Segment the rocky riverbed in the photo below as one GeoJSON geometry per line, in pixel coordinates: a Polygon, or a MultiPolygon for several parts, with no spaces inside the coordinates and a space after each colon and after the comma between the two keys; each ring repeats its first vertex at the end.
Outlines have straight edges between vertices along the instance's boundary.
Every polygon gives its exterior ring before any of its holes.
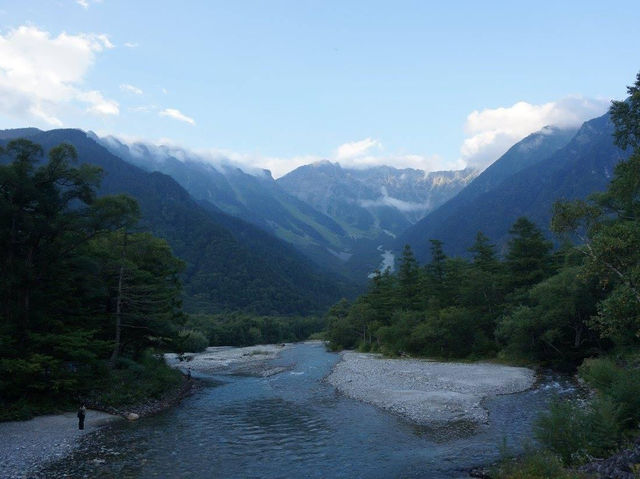
{"type": "Polygon", "coordinates": [[[484,399],[497,395],[521,392],[531,388],[535,380],[535,373],[531,369],[484,363],[453,363],[411,359],[384,359],[378,355],[349,352],[342,352],[342,359],[328,376],[327,381],[348,397],[369,403],[399,415],[419,425],[438,428],[457,422],[486,423],[489,415],[482,404],[484,399]]]}

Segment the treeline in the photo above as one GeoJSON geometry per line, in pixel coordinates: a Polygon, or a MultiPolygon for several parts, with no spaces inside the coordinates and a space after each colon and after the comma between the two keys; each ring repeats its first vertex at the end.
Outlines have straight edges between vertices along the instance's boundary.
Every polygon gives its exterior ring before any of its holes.
{"type": "Polygon", "coordinates": [[[173,256],[165,241],[134,229],[140,213],[136,201],[124,195],[97,198],[96,193],[101,177],[101,169],[84,164],[75,167],[76,151],[71,145],[62,144],[50,150],[44,162],[42,147],[26,140],[11,141],[1,153],[0,178],[0,377],[0,419],[27,417],[32,414],[62,407],[86,398],[99,396],[101,391],[110,392],[109,401],[126,402],[161,393],[166,387],[179,381],[179,375],[167,368],[154,352],[175,346],[183,316],[181,312],[181,286],[178,276],[184,264],[173,256]]]}
{"type": "Polygon", "coordinates": [[[445,358],[485,358],[500,355],[532,361],[548,362],[560,367],[573,365],[602,345],[602,341],[588,323],[604,293],[597,281],[579,275],[584,262],[582,257],[568,248],[552,254],[552,246],[535,225],[525,218],[520,218],[513,224],[505,259],[498,258],[495,247],[483,233],[478,233],[474,244],[469,249],[472,259],[446,258],[441,241],[431,240],[432,262],[422,266],[417,263],[409,246],[405,246],[396,275],[386,272],[376,274],[367,292],[350,305],[345,299],[332,307],[328,316],[328,338],[334,348],[358,348],[363,351],[379,351],[392,355],[405,354],[445,358]]]}
{"type": "Polygon", "coordinates": [[[284,317],[268,316],[258,316],[237,312],[225,314],[211,315],[201,314],[189,315],[186,325],[194,337],[200,337],[199,343],[194,342],[182,346],[182,352],[192,352],[202,350],[196,346],[205,344],[211,346],[248,346],[258,344],[264,344],[301,341],[324,330],[326,325],[323,317],[305,316],[284,317]]]}

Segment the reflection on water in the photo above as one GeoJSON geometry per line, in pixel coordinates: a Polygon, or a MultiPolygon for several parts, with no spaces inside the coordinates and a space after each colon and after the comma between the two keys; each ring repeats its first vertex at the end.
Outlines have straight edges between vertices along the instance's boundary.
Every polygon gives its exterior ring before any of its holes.
{"type": "Polygon", "coordinates": [[[156,416],[135,422],[115,425],[93,437],[89,436],[79,452],[45,470],[42,477],[146,478],[151,477],[202,478],[297,478],[305,477],[428,478],[465,477],[464,469],[496,460],[503,442],[517,450],[530,436],[532,420],[554,393],[566,389],[566,384],[546,379],[540,389],[515,395],[500,396],[487,402],[491,424],[477,428],[463,424],[435,431],[418,428],[376,408],[345,398],[322,380],[338,359],[337,354],[327,353],[320,344],[301,344],[284,351],[274,365],[294,365],[291,370],[268,378],[217,376],[215,384],[200,391],[177,407],[156,416]]]}

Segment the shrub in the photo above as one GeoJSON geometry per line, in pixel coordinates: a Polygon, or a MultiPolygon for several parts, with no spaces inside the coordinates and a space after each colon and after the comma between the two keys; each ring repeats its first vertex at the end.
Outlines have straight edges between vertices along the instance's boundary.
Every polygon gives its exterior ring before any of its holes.
{"type": "Polygon", "coordinates": [[[622,426],[620,420],[620,406],[610,398],[606,396],[600,396],[592,402],[585,426],[588,433],[588,438],[586,446],[586,451],[590,456],[597,457],[604,457],[615,451],[621,439],[622,426]]]}
{"type": "Polygon", "coordinates": [[[176,353],[193,352],[200,352],[205,350],[208,346],[209,342],[205,334],[198,330],[188,329],[179,331],[175,344],[176,353]]]}
{"type": "Polygon", "coordinates": [[[586,381],[589,385],[597,390],[602,391],[608,390],[616,379],[620,376],[621,370],[615,363],[613,360],[606,358],[598,358],[594,359],[586,359],[580,367],[579,372],[580,377],[586,381]]]}
{"type": "Polygon", "coordinates": [[[497,479],[578,479],[585,477],[580,474],[572,471],[564,470],[562,462],[557,456],[545,451],[536,451],[528,453],[524,456],[515,460],[505,460],[498,466],[491,476],[497,479]]]}
{"type": "Polygon", "coordinates": [[[585,456],[588,445],[588,413],[581,407],[573,403],[566,401],[557,400],[552,403],[548,412],[539,417],[534,430],[535,437],[546,447],[561,458],[563,463],[569,465],[580,461],[585,456]]]}
{"type": "Polygon", "coordinates": [[[579,371],[581,377],[602,396],[607,398],[616,406],[618,427],[622,430],[635,428],[640,420],[640,371],[636,369],[629,369],[618,366],[613,360],[606,358],[585,360],[579,371]]]}

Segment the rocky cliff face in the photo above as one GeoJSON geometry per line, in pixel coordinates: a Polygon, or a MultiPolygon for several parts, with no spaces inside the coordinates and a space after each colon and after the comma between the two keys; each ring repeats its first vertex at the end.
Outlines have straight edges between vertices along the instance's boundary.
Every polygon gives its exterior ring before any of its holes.
{"type": "Polygon", "coordinates": [[[426,173],[422,170],[408,169],[398,169],[387,166],[383,166],[360,170],[343,168],[337,163],[324,161],[300,167],[276,181],[284,190],[335,220],[353,236],[373,238],[383,233],[394,237],[423,217],[430,211],[442,204],[460,191],[477,175],[472,169],[426,173]]]}

